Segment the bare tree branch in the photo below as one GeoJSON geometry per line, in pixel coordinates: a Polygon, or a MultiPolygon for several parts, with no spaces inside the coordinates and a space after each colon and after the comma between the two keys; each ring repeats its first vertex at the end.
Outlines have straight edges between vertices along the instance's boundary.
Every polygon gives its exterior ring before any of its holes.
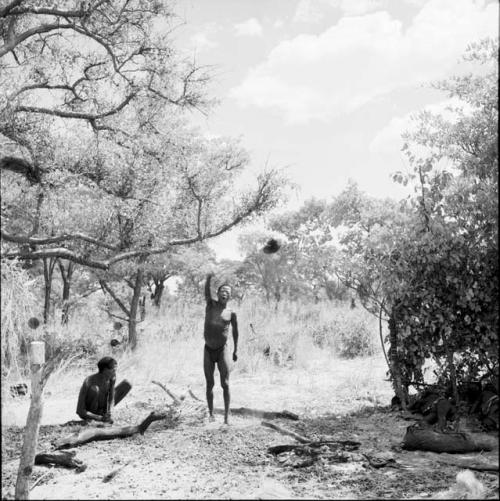
{"type": "Polygon", "coordinates": [[[5,17],[14,9],[20,5],[24,0],[14,0],[9,4],[4,7],[5,8],[0,9],[0,18],[5,17]]]}
{"type": "Polygon", "coordinates": [[[113,299],[120,308],[125,314],[129,319],[131,314],[129,309],[127,308],[116,294],[111,288],[104,280],[100,280],[99,282],[104,291],[108,293],[113,299]]]}
{"type": "Polygon", "coordinates": [[[117,106],[105,112],[96,114],[77,112],[73,112],[62,110],[29,106],[24,106],[20,105],[15,108],[15,112],[21,112],[36,113],[57,116],[62,118],[81,119],[91,121],[95,121],[115,114],[122,110],[137,94],[136,90],[129,95],[117,106]]]}
{"type": "Polygon", "coordinates": [[[0,229],[0,234],[3,239],[10,242],[23,244],[36,245],[40,245],[55,244],[68,241],[80,240],[111,250],[118,251],[120,247],[108,244],[107,244],[101,240],[96,239],[86,235],[79,233],[64,234],[52,237],[36,237],[20,235],[14,235],[9,233],[2,229],[0,229]]]}
{"type": "Polygon", "coordinates": [[[47,33],[55,30],[64,29],[73,29],[75,25],[71,24],[67,24],[55,23],[53,24],[46,24],[37,26],[28,30],[16,36],[15,38],[11,39],[0,48],[0,57],[2,57],[9,52],[13,50],[20,44],[27,39],[33,36],[38,34],[47,33]]]}

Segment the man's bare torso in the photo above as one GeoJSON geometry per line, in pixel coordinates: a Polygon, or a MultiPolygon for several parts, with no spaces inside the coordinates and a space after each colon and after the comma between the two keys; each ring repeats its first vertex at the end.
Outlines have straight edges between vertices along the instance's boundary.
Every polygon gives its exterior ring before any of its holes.
{"type": "Polygon", "coordinates": [[[212,300],[207,302],[205,319],[204,332],[205,342],[208,347],[212,349],[220,348],[226,344],[229,334],[229,327],[231,320],[232,310],[227,306],[222,305],[217,301],[212,300]]]}

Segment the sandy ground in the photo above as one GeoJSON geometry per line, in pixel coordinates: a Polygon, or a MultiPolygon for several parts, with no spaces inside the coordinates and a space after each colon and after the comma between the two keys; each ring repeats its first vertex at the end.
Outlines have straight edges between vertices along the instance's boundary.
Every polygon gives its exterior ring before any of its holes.
{"type": "MultiPolygon", "coordinates": [[[[386,366],[378,358],[327,364],[305,370],[276,369],[257,376],[239,375],[232,380],[232,407],[244,406],[272,411],[290,410],[300,416],[300,421],[276,420],[277,424],[313,439],[328,437],[338,440],[355,440],[361,443],[359,450],[345,453],[347,460],[341,463],[327,459],[308,466],[297,467],[297,458],[289,454],[276,457],[266,452],[270,445],[297,443],[293,440],[261,425],[261,419],[233,416],[230,427],[223,425],[221,415],[211,424],[198,412],[184,415],[177,423],[160,421],[152,424],[144,434],[111,441],[94,442],[75,448],[78,458],[88,465],[82,474],[61,468],[35,467],[33,481],[38,483],[31,492],[31,499],[281,499],[297,498],[320,499],[384,499],[429,498],[453,485],[460,468],[439,463],[436,454],[403,451],[398,447],[409,423],[386,408],[391,396],[390,384],[383,382],[386,366]],[[364,455],[393,458],[392,466],[376,469],[369,466],[364,455]],[[116,476],[109,482],[103,482],[104,476],[121,467],[116,476]]],[[[4,403],[2,418],[2,499],[12,499],[23,430],[30,399],[25,397],[4,403]]],[[[47,386],[38,451],[49,452],[54,440],[73,430],[56,425],[76,418],[74,411],[76,404],[75,390],[82,381],[76,377],[74,383],[56,391],[47,386]]],[[[172,404],[171,399],[157,386],[144,379],[135,383],[132,392],[114,411],[115,424],[138,424],[150,411],[172,404]]],[[[485,486],[485,497],[498,498],[498,473],[481,472],[475,475],[485,486]]],[[[203,397],[203,386],[195,379],[188,382],[196,395],[203,397]]],[[[221,389],[215,386],[215,406],[222,407],[221,389]]],[[[178,394],[185,393],[188,386],[167,385],[178,394]]],[[[498,450],[489,454],[496,457],[498,450]]]]}

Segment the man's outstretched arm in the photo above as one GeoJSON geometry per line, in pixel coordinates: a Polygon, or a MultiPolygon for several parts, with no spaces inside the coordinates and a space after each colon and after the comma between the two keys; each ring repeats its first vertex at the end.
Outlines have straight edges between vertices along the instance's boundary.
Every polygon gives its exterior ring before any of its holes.
{"type": "Polygon", "coordinates": [[[237,318],[236,313],[233,312],[231,315],[231,319],[232,331],[234,346],[233,357],[233,361],[237,361],[237,352],[239,335],[238,328],[237,318]]]}
{"type": "Polygon", "coordinates": [[[211,302],[212,300],[210,284],[211,280],[213,276],[213,273],[208,273],[207,276],[205,284],[205,298],[207,303],[211,302]]]}

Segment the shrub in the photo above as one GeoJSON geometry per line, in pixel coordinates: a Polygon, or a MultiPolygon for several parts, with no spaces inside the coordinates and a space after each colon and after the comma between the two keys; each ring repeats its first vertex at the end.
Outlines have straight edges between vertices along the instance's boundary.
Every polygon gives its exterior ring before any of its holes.
{"type": "Polygon", "coordinates": [[[353,358],[363,356],[370,356],[375,353],[375,349],[373,323],[367,316],[358,312],[354,313],[349,312],[344,315],[343,318],[338,320],[337,325],[337,341],[336,350],[339,356],[345,358],[353,358]]]}

